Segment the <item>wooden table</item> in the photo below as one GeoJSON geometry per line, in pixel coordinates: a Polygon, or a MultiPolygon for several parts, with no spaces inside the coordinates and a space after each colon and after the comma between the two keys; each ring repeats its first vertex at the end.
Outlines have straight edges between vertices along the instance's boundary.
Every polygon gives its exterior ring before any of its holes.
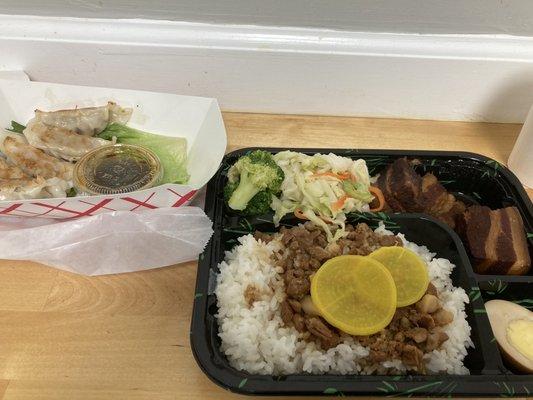
{"type": "MultiPolygon", "coordinates": [[[[84,277],[28,262],[0,261],[0,400],[29,399],[219,399],[244,398],[226,391],[211,383],[196,365],[189,346],[189,332],[197,263],[192,262],[160,269],[116,276],[84,277]]],[[[230,150],[248,146],[338,147],[359,148],[457,150],[475,151],[505,163],[519,130],[520,125],[442,122],[386,119],[286,116],[224,113],[230,150]]]]}

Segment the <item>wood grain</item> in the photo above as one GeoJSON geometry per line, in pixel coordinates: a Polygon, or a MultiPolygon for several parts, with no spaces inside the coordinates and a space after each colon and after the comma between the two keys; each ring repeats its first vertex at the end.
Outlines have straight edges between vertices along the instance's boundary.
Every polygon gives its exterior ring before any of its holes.
{"type": "MultiPolygon", "coordinates": [[[[148,271],[104,277],[83,277],[33,263],[0,260],[0,400],[45,399],[152,399],[230,399],[239,397],[216,386],[198,369],[191,352],[189,342],[189,329],[196,272],[196,262],[148,271]]],[[[505,162],[519,130],[519,125],[444,122],[224,113],[230,150],[249,146],[432,149],[474,151],[505,162]]]]}
{"type": "Polygon", "coordinates": [[[6,391],[9,384],[9,381],[7,380],[0,380],[0,399],[2,399],[5,392],[6,391]]]}

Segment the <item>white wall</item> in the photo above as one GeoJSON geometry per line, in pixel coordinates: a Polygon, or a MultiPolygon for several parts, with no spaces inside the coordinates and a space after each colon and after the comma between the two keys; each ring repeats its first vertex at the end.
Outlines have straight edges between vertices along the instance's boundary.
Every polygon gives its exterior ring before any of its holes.
{"type": "Polygon", "coordinates": [[[533,102],[533,37],[461,35],[437,35],[362,33],[316,29],[221,25],[145,20],[80,19],[57,17],[20,17],[0,15],[0,70],[25,70],[33,80],[96,86],[142,89],[217,98],[224,110],[278,113],[365,116],[505,122],[521,122],[533,102]]]}
{"type": "Polygon", "coordinates": [[[218,98],[223,109],[237,111],[388,117],[503,122],[522,122],[533,101],[533,0],[139,0],[0,0],[0,70],[24,70],[35,80],[85,85],[152,90],[218,98]]]}
{"type": "Polygon", "coordinates": [[[46,0],[0,0],[0,13],[7,14],[101,18],[139,18],[226,24],[252,24],[274,26],[312,27],[365,32],[425,33],[441,34],[446,33],[501,34],[533,36],[533,0],[230,0],[46,0]]]}

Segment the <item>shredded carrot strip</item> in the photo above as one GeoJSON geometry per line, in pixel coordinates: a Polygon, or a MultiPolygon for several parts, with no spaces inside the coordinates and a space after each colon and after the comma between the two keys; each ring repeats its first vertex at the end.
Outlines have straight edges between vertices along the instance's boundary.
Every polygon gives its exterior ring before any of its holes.
{"type": "Polygon", "coordinates": [[[344,205],[344,204],[348,197],[347,195],[344,195],[335,202],[334,201],[331,205],[332,210],[337,211],[341,209],[344,205]]]}
{"type": "Polygon", "coordinates": [[[294,214],[297,218],[305,220],[309,220],[308,219],[303,213],[300,209],[295,209],[294,212],[294,214]]]}
{"type": "Polygon", "coordinates": [[[315,173],[310,176],[314,178],[325,177],[330,177],[338,179],[340,179],[338,175],[332,172],[325,172],[321,173],[315,173]]]}
{"type": "Polygon", "coordinates": [[[322,172],[324,173],[315,173],[310,176],[316,178],[321,177],[325,177],[323,176],[335,178],[341,180],[347,180],[352,179],[355,181],[354,177],[348,172],[340,173],[326,172],[322,172]]]}
{"type": "Polygon", "coordinates": [[[374,186],[370,186],[369,189],[370,193],[372,193],[377,199],[379,203],[377,207],[373,208],[370,209],[371,212],[377,212],[381,211],[384,207],[385,205],[385,201],[384,196],[381,190],[378,188],[374,186]]]}
{"type": "Polygon", "coordinates": [[[347,180],[352,178],[352,174],[348,172],[343,172],[345,173],[337,173],[337,176],[342,180],[347,180]]]}

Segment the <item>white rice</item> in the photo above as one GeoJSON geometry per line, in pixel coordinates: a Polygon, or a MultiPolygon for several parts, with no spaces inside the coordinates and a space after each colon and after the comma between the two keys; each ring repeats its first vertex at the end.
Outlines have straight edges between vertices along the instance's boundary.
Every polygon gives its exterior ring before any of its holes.
{"type": "MultiPolygon", "coordinates": [[[[326,351],[321,349],[313,342],[306,342],[294,327],[285,327],[281,319],[279,307],[285,296],[281,270],[271,261],[271,255],[282,248],[278,239],[267,244],[256,240],[251,234],[239,238],[239,244],[226,254],[225,260],[220,264],[215,293],[218,300],[218,310],[219,335],[222,341],[221,349],[234,368],[257,374],[280,375],[304,372],[315,374],[333,373],[338,374],[369,374],[376,370],[361,368],[360,360],[369,355],[369,350],[347,335],[339,345],[326,351]],[[252,284],[261,291],[261,299],[249,306],[244,297],[245,289],[252,284]]],[[[398,234],[406,247],[415,252],[426,261],[431,282],[437,289],[444,307],[454,313],[454,320],[444,330],[450,338],[439,349],[425,355],[427,373],[469,374],[468,369],[464,367],[463,360],[467,353],[467,348],[473,345],[470,339],[470,327],[466,320],[465,305],[469,300],[464,290],[453,286],[450,277],[451,272],[455,266],[448,259],[438,258],[425,247],[406,241],[402,234],[398,234]]],[[[400,359],[383,362],[377,372],[393,369],[401,372],[407,370],[400,359]]],[[[391,234],[380,225],[376,233],[391,234]]]]}

